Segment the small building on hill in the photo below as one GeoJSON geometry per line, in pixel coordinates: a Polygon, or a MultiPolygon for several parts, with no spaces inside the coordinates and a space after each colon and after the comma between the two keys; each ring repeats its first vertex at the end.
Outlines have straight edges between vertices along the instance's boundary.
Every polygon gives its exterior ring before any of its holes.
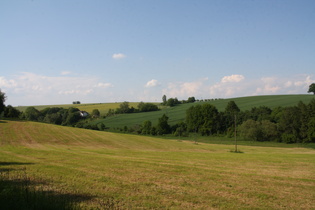
{"type": "Polygon", "coordinates": [[[85,111],[80,111],[80,116],[83,117],[88,117],[89,115],[89,113],[85,111]]]}

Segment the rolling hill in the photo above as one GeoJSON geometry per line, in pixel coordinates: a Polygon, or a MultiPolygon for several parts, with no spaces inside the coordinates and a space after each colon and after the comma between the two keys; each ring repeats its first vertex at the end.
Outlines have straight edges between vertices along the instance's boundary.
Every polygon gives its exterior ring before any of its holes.
{"type": "MultiPolygon", "coordinates": [[[[279,106],[283,106],[284,107],[297,105],[299,101],[306,103],[313,99],[315,99],[315,95],[305,95],[272,95],[256,96],[233,98],[224,99],[220,99],[198,102],[186,104],[181,104],[174,107],[163,107],[160,111],[141,113],[125,114],[121,114],[104,119],[100,119],[92,122],[94,124],[102,122],[108,127],[113,128],[121,128],[125,126],[132,126],[142,124],[146,120],[150,120],[155,126],[157,123],[159,118],[165,113],[169,118],[169,124],[174,125],[180,121],[185,119],[186,110],[191,106],[198,104],[209,103],[217,107],[218,111],[224,111],[225,108],[228,102],[232,100],[235,101],[238,106],[242,111],[249,110],[254,107],[265,106],[272,108],[279,106]]],[[[64,108],[75,107],[80,109],[91,113],[93,109],[99,109],[101,115],[105,115],[109,109],[115,109],[119,107],[120,103],[100,103],[96,104],[79,104],[57,105],[33,106],[39,110],[49,107],[62,107],[64,108]]],[[[138,102],[130,102],[129,105],[137,108],[138,102]]],[[[24,111],[27,107],[17,107],[20,111],[24,111]]]]}
{"type": "Polygon", "coordinates": [[[174,125],[180,121],[185,119],[186,111],[189,107],[198,104],[209,103],[217,107],[218,111],[224,111],[225,108],[229,101],[233,100],[238,106],[242,111],[249,110],[254,107],[265,106],[272,108],[280,106],[284,107],[297,105],[299,101],[307,103],[313,99],[315,99],[315,95],[272,95],[268,96],[256,96],[235,98],[212,100],[204,102],[198,102],[186,104],[182,104],[172,107],[166,108],[155,112],[141,113],[118,115],[99,120],[94,122],[95,123],[103,122],[107,127],[120,128],[124,126],[132,126],[138,124],[142,124],[146,120],[150,120],[155,126],[157,123],[159,118],[165,113],[169,118],[169,124],[174,125]]]}

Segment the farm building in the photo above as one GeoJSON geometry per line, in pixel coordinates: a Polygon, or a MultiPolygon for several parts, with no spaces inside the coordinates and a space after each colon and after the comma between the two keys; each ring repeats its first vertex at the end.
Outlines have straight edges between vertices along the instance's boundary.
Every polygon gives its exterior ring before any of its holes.
{"type": "Polygon", "coordinates": [[[80,111],[80,115],[81,117],[85,117],[89,116],[89,113],[85,111],[80,111]]]}

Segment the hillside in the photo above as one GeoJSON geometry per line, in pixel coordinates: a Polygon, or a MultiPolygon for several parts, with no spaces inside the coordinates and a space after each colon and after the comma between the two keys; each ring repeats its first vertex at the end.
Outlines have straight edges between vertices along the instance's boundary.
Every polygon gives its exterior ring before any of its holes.
{"type": "Polygon", "coordinates": [[[169,118],[169,124],[174,125],[180,121],[185,119],[186,110],[191,106],[198,104],[209,103],[217,107],[218,111],[224,111],[225,108],[229,101],[233,100],[238,106],[242,111],[251,109],[252,107],[267,106],[273,108],[280,106],[284,107],[297,105],[299,101],[307,103],[313,99],[315,99],[315,95],[271,95],[269,96],[256,96],[224,99],[214,100],[203,102],[198,102],[186,104],[177,105],[177,106],[164,109],[154,112],[145,113],[127,114],[110,117],[93,122],[96,123],[102,122],[108,127],[116,128],[125,126],[133,126],[137,124],[142,124],[146,120],[150,120],[155,126],[157,123],[159,118],[165,113],[169,118]]]}
{"type": "MultiPolygon", "coordinates": [[[[121,114],[103,119],[103,118],[92,122],[92,124],[104,123],[107,127],[114,128],[121,128],[125,126],[129,127],[142,124],[144,121],[149,120],[155,125],[157,124],[159,118],[165,113],[169,118],[169,124],[173,125],[185,119],[186,111],[188,108],[196,104],[200,104],[209,103],[217,107],[218,111],[224,111],[225,108],[229,101],[234,100],[238,106],[242,111],[251,109],[252,107],[267,106],[273,108],[280,106],[284,107],[297,105],[300,100],[307,104],[311,100],[315,98],[315,95],[271,95],[267,96],[257,96],[234,98],[213,100],[207,101],[184,104],[181,104],[174,107],[163,107],[160,111],[141,113],[125,114],[121,114]]],[[[120,103],[100,103],[98,104],[79,104],[57,105],[35,106],[34,107],[39,110],[49,107],[62,107],[64,108],[75,107],[81,110],[86,111],[91,113],[93,109],[98,109],[103,117],[107,113],[109,109],[115,109],[119,107],[120,103]]],[[[136,102],[129,103],[130,107],[137,107],[138,103],[136,102]]],[[[27,107],[17,107],[20,111],[24,111],[27,107]]]]}
{"type": "Polygon", "coordinates": [[[314,208],[315,164],[315,150],[303,148],[279,148],[244,146],[240,148],[244,153],[230,153],[231,146],[208,144],[194,144],[190,142],[160,139],[134,135],[118,134],[31,122],[11,121],[0,121],[0,172],[10,171],[11,176],[16,175],[20,181],[27,174],[29,182],[45,185],[49,191],[53,190],[64,195],[75,197],[81,208],[88,208],[153,209],[247,209],[259,208],[268,209],[310,209],[314,208]]]}

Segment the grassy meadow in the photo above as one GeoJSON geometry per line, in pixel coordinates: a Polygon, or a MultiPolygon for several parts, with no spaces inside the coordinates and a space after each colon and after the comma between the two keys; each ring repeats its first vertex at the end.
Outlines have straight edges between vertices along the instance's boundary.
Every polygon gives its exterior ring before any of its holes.
{"type": "Polygon", "coordinates": [[[133,135],[119,134],[74,128],[33,122],[13,121],[2,121],[0,123],[0,174],[10,174],[14,177],[24,172],[35,184],[38,188],[73,197],[79,208],[142,209],[309,209],[315,209],[315,150],[310,148],[294,147],[286,148],[276,147],[240,146],[239,149],[244,153],[231,153],[234,147],[230,145],[201,143],[195,144],[189,141],[172,140],[133,135]]]}

